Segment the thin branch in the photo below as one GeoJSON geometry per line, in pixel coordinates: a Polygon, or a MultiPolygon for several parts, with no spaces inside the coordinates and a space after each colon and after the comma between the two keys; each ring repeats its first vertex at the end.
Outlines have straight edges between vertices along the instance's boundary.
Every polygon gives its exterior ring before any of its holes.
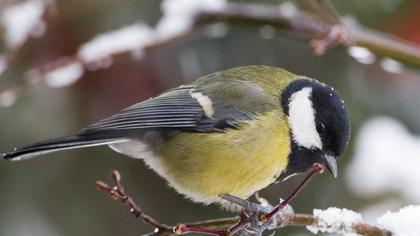
{"type": "Polygon", "coordinates": [[[135,218],[140,219],[146,224],[153,226],[158,231],[165,231],[173,229],[159,222],[153,218],[143,212],[141,209],[134,201],[130,196],[126,194],[123,186],[121,183],[121,174],[117,171],[112,171],[112,178],[115,185],[112,187],[105,183],[101,181],[96,181],[96,187],[100,190],[108,193],[111,195],[112,199],[120,201],[128,207],[130,212],[135,218]]]}
{"type": "MultiPolygon", "coordinates": [[[[161,223],[143,212],[140,207],[136,204],[132,197],[126,193],[121,182],[121,176],[118,171],[112,171],[112,178],[115,186],[111,186],[101,181],[97,181],[96,185],[99,190],[104,192],[110,194],[113,200],[120,201],[128,207],[132,215],[155,228],[154,231],[146,234],[143,236],[175,236],[193,232],[204,234],[231,235],[240,232],[241,235],[251,235],[252,233],[241,228],[235,228],[243,219],[244,212],[239,216],[234,217],[199,221],[189,223],[179,224],[175,226],[168,226],[161,223]]],[[[318,219],[312,215],[308,214],[293,214],[284,214],[279,217],[276,217],[276,228],[282,228],[288,226],[304,227],[317,225],[318,219]]],[[[367,236],[391,236],[393,232],[364,223],[354,223],[351,228],[356,233],[367,236]]],[[[247,206],[254,205],[260,208],[265,208],[258,204],[245,201],[247,206]]],[[[264,224],[264,222],[259,223],[264,224]]]]}

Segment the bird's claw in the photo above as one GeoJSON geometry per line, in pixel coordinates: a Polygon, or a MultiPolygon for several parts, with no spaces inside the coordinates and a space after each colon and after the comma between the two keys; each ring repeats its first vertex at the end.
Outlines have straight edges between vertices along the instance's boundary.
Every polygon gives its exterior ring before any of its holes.
{"type": "Polygon", "coordinates": [[[273,211],[273,207],[267,204],[261,204],[252,202],[227,194],[220,196],[225,200],[241,207],[242,207],[242,216],[240,222],[238,222],[237,227],[240,235],[261,235],[265,230],[269,230],[280,227],[286,222],[287,218],[294,214],[293,208],[289,204],[283,209],[277,212],[274,216],[268,217],[268,214],[273,211]]]}

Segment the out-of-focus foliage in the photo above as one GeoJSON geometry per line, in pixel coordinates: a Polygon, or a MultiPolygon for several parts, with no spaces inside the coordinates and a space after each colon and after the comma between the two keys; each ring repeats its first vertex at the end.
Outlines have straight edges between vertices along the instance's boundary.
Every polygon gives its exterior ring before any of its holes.
{"type": "MultiPolygon", "coordinates": [[[[386,196],[380,195],[374,198],[364,198],[353,194],[348,188],[344,173],[352,155],[359,126],[374,115],[389,115],[403,122],[411,132],[420,133],[420,75],[413,68],[406,68],[400,73],[387,73],[380,65],[380,59],[369,65],[360,64],[347,55],[347,51],[340,48],[328,51],[326,55],[320,57],[314,55],[305,41],[299,41],[275,29],[273,38],[261,35],[265,30],[259,27],[243,26],[229,26],[226,36],[219,38],[200,38],[178,46],[165,48],[148,55],[140,60],[129,59],[117,62],[109,69],[87,72],[74,86],[58,89],[40,85],[26,92],[12,107],[0,108],[0,150],[5,151],[16,146],[53,137],[71,134],[93,122],[114,113],[127,106],[155,95],[171,87],[192,81],[201,75],[232,67],[253,64],[271,65],[285,68],[296,73],[319,79],[335,87],[345,100],[351,116],[353,131],[350,147],[339,161],[340,177],[334,180],[327,175],[317,177],[292,204],[297,212],[312,212],[313,208],[336,206],[362,211],[372,202],[384,202],[382,209],[391,209],[407,204],[408,200],[395,193],[386,196]],[[393,201],[391,206],[384,201],[393,201]]],[[[165,181],[144,166],[143,161],[126,158],[104,147],[56,153],[39,159],[19,163],[0,162],[0,235],[134,235],[150,231],[149,227],[143,225],[130,216],[124,207],[94,189],[94,180],[108,178],[111,169],[117,169],[122,172],[127,190],[145,210],[163,222],[170,224],[218,217],[227,214],[216,207],[193,204],[167,187],[165,181]]],[[[19,75],[28,68],[77,52],[78,46],[100,33],[118,28],[140,20],[152,25],[156,23],[160,16],[159,1],[151,0],[134,1],[94,0],[84,1],[57,1],[58,15],[48,22],[48,33],[41,39],[36,39],[23,53],[5,79],[9,81],[20,79],[19,75]]],[[[412,0],[370,0],[366,1],[333,1],[342,14],[356,16],[361,23],[414,40],[418,39],[420,29],[412,26],[411,22],[420,22],[420,2],[412,0]]],[[[260,193],[274,203],[279,196],[286,196],[297,182],[299,178],[272,186],[260,193]]],[[[301,235],[302,229],[284,229],[284,231],[301,235]]],[[[0,3],[0,12],[6,5],[16,3],[12,0],[0,3]]]]}

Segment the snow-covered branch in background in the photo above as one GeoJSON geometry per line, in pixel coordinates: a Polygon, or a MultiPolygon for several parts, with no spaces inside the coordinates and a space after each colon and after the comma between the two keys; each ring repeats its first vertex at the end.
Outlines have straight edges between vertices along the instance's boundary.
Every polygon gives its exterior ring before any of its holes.
{"type": "MultiPolygon", "coordinates": [[[[164,0],[161,4],[162,16],[154,28],[138,22],[114,31],[101,34],[95,37],[90,41],[80,46],[78,52],[73,55],[66,56],[61,59],[34,68],[26,73],[23,80],[15,80],[7,86],[0,88],[0,94],[4,92],[13,93],[20,93],[31,87],[36,83],[45,82],[48,77],[52,77],[47,74],[60,68],[77,64],[81,66],[83,71],[78,70],[72,75],[66,74],[63,80],[70,78],[74,82],[82,76],[85,70],[93,70],[111,66],[113,62],[122,58],[131,58],[138,59],[149,52],[178,43],[188,41],[197,32],[204,32],[203,36],[208,36],[207,32],[217,29],[223,29],[224,34],[217,33],[212,35],[225,35],[226,27],[213,27],[226,23],[257,24],[269,29],[274,26],[295,33],[312,40],[315,52],[322,53],[327,49],[336,45],[357,46],[370,49],[372,53],[393,58],[420,67],[420,50],[392,37],[386,36],[373,31],[364,29],[355,23],[349,24],[342,23],[329,1],[320,1],[318,7],[310,7],[314,4],[308,4],[303,10],[299,10],[290,2],[279,4],[254,4],[229,2],[225,0],[164,0]],[[315,10],[321,8],[321,12],[315,10]]],[[[385,63],[384,68],[391,68],[395,74],[396,63],[385,63]]],[[[64,86],[72,83],[52,83],[64,86]]],[[[305,6],[306,1],[299,1],[305,6]]],[[[352,57],[361,56],[353,53],[352,57]]],[[[309,2],[318,4],[317,0],[309,2]]],[[[359,52],[360,50],[352,50],[352,52],[359,52]]],[[[36,2],[41,0],[30,0],[36,2]]]]}
{"type": "MultiPolygon", "coordinates": [[[[0,89],[0,100],[5,97],[21,92],[35,84],[43,82],[48,86],[55,87],[69,86],[82,77],[86,70],[94,70],[110,67],[115,60],[128,57],[134,59],[140,59],[148,52],[152,51],[183,40],[187,40],[192,33],[202,27],[195,24],[196,17],[203,11],[214,11],[223,9],[227,2],[224,0],[205,0],[201,1],[189,0],[164,0],[161,5],[162,11],[162,17],[154,28],[147,25],[141,22],[137,22],[119,29],[98,35],[89,41],[80,46],[76,54],[68,56],[62,58],[31,70],[26,73],[23,80],[16,80],[10,84],[0,89]],[[1,96],[5,94],[8,96],[1,96]]],[[[0,106],[11,105],[10,100],[7,102],[0,102],[0,106]]],[[[0,59],[0,70],[2,64],[0,59]]],[[[20,14],[24,13],[22,9],[20,14]]]]}

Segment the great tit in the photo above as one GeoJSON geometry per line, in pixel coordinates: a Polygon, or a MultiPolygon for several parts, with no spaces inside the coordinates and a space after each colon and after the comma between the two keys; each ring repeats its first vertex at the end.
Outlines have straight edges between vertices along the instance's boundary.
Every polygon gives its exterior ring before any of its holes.
{"type": "Polygon", "coordinates": [[[219,196],[223,193],[245,198],[274,182],[285,179],[289,176],[307,171],[315,163],[322,163],[335,178],[337,174],[336,158],[345,150],[348,143],[350,130],[349,119],[344,103],[334,89],[313,79],[291,73],[283,69],[266,66],[245,66],[230,69],[204,76],[189,85],[183,85],[165,92],[158,96],[133,105],[110,117],[93,124],[82,130],[76,135],[53,139],[18,148],[2,155],[4,159],[21,160],[56,151],[102,145],[107,145],[116,151],[133,158],[141,159],[168,182],[177,191],[193,201],[206,204],[223,202],[219,196]]]}

